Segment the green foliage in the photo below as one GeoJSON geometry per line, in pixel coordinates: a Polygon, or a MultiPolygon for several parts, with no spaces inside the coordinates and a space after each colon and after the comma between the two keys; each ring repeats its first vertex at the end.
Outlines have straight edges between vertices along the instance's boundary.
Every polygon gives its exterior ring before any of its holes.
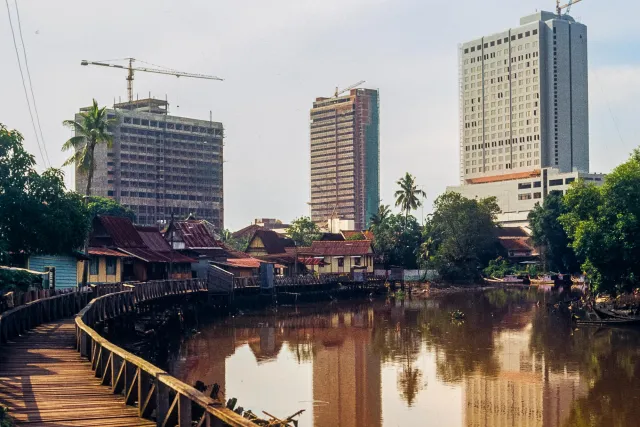
{"type": "Polygon", "coordinates": [[[371,228],[378,226],[384,222],[389,216],[391,213],[390,208],[389,210],[389,205],[380,205],[378,209],[377,213],[373,214],[371,218],[371,228]]]}
{"type": "Polygon", "coordinates": [[[637,149],[628,161],[615,168],[606,178],[603,186],[597,187],[580,182],[575,185],[567,192],[564,201],[568,211],[558,219],[565,229],[577,256],[583,262],[582,267],[589,277],[593,290],[600,291],[629,290],[638,285],[640,274],[640,213],[640,153],[637,149]]]}
{"type": "Polygon", "coordinates": [[[415,178],[408,172],[404,176],[395,183],[401,188],[394,193],[396,199],[395,204],[396,207],[400,207],[407,217],[409,212],[416,209],[422,205],[419,197],[427,197],[424,191],[418,188],[415,182],[415,178]]]}
{"type": "Polygon", "coordinates": [[[15,424],[14,424],[12,420],[9,416],[9,409],[5,407],[0,407],[0,427],[14,427],[15,424]]]}
{"type": "Polygon", "coordinates": [[[312,221],[309,217],[301,217],[293,220],[287,231],[290,238],[294,240],[297,246],[310,246],[314,240],[318,240],[321,236],[321,232],[317,224],[312,221]]]}
{"type": "Polygon", "coordinates": [[[507,275],[511,275],[515,273],[515,269],[513,267],[508,261],[501,257],[490,261],[487,267],[483,271],[486,277],[491,277],[502,278],[507,275]]]}
{"type": "Polygon", "coordinates": [[[559,216],[568,213],[561,193],[556,192],[552,192],[547,195],[542,205],[537,204],[530,213],[528,217],[532,234],[533,243],[540,248],[547,268],[550,271],[569,273],[576,273],[580,272],[580,267],[573,250],[570,245],[570,241],[568,236],[559,220],[559,216]]]}
{"type": "Polygon", "coordinates": [[[234,250],[242,252],[246,251],[250,238],[249,236],[245,236],[236,238],[233,237],[231,231],[227,229],[223,229],[221,233],[221,238],[223,242],[228,246],[234,250]]]}
{"type": "Polygon", "coordinates": [[[0,243],[1,241],[0,255],[4,254],[3,262],[7,262],[9,254],[35,254],[39,253],[56,254],[67,253],[82,246],[89,224],[88,213],[79,194],[66,191],[62,170],[48,169],[41,174],[35,171],[35,158],[25,151],[22,143],[23,137],[19,132],[8,130],[0,123],[0,243]]]}
{"type": "Polygon", "coordinates": [[[87,207],[90,213],[91,219],[97,215],[104,215],[129,218],[133,223],[136,220],[135,213],[129,208],[122,205],[115,200],[104,197],[92,196],[89,201],[87,207]]]}
{"type": "Polygon", "coordinates": [[[407,216],[390,214],[381,224],[372,226],[371,230],[374,235],[373,245],[376,254],[382,258],[385,267],[392,266],[402,266],[408,269],[414,269],[418,267],[417,256],[418,249],[421,244],[421,229],[416,219],[412,215],[407,216]]]}
{"type": "Polygon", "coordinates": [[[489,198],[478,200],[468,199],[456,193],[445,193],[437,198],[434,204],[434,211],[425,226],[424,239],[429,256],[429,264],[436,269],[442,278],[449,281],[463,281],[478,280],[480,276],[480,271],[499,255],[500,246],[497,237],[497,226],[495,222],[496,215],[500,210],[494,198],[489,198]]]}
{"type": "Polygon", "coordinates": [[[64,143],[62,147],[63,152],[73,150],[73,154],[66,160],[63,166],[75,165],[77,173],[78,172],[87,174],[87,184],[85,192],[85,196],[90,196],[93,176],[95,167],[94,160],[94,154],[97,145],[104,144],[111,148],[113,141],[113,137],[109,133],[109,126],[115,124],[116,120],[108,118],[106,107],[99,108],[96,100],[94,99],[91,107],[86,111],[80,113],[80,120],[66,120],[62,123],[75,131],[75,135],[64,143]]]}
{"type": "Polygon", "coordinates": [[[359,232],[348,237],[346,240],[355,241],[362,240],[366,240],[366,238],[363,233],[359,232]]]}
{"type": "Polygon", "coordinates": [[[14,291],[26,291],[31,287],[40,288],[42,284],[42,276],[29,273],[29,272],[18,270],[12,270],[0,269],[0,293],[4,293],[14,291]]]}

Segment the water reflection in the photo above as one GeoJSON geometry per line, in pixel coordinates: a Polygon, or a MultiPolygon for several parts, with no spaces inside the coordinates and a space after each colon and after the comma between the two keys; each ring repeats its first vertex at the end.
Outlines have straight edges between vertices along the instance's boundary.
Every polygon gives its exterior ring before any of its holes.
{"type": "Polygon", "coordinates": [[[179,353],[173,356],[169,368],[172,373],[190,383],[201,380],[208,384],[219,383],[227,397],[238,397],[240,405],[258,412],[263,410],[284,416],[303,408],[307,410],[300,420],[300,425],[357,427],[362,426],[421,425],[507,426],[633,425],[640,415],[640,386],[633,380],[640,367],[640,335],[633,330],[572,329],[570,325],[552,311],[556,295],[533,291],[493,291],[476,294],[458,294],[430,300],[394,302],[335,303],[286,309],[257,314],[247,314],[208,325],[201,332],[183,342],[179,353]],[[466,314],[464,322],[452,322],[451,310],[460,310],[466,314]]]}

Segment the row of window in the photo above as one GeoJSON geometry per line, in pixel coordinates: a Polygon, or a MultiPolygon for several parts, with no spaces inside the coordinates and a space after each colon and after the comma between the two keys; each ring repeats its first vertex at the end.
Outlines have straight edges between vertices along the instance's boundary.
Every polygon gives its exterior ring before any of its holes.
{"type": "MultiPolygon", "coordinates": [[[[209,127],[179,123],[152,120],[135,118],[125,116],[123,120],[124,124],[130,124],[144,126],[157,127],[163,129],[171,129],[180,130],[188,132],[205,133],[211,134],[216,130],[221,132],[221,129],[209,127]]],[[[125,128],[128,129],[133,129],[131,128],[125,128]]]]}
{"type": "MultiPolygon", "coordinates": [[[[527,37],[534,36],[538,34],[538,29],[533,30],[511,35],[511,41],[515,41],[523,38],[523,37],[527,37]]],[[[486,49],[493,46],[500,45],[503,43],[507,44],[509,41],[509,37],[505,37],[494,41],[486,42],[484,44],[484,48],[486,49]]],[[[481,51],[483,46],[481,44],[479,45],[464,49],[464,53],[474,52],[475,50],[481,51]]]]}
{"type": "Polygon", "coordinates": [[[518,194],[518,200],[529,200],[533,198],[534,199],[540,199],[541,197],[541,192],[537,192],[533,193],[526,193],[518,194]]]}
{"type": "MultiPolygon", "coordinates": [[[[106,257],[106,276],[115,276],[116,272],[117,258],[115,257],[106,257]]],[[[91,256],[89,262],[89,275],[99,275],[99,257],[95,257],[91,256]]]]}

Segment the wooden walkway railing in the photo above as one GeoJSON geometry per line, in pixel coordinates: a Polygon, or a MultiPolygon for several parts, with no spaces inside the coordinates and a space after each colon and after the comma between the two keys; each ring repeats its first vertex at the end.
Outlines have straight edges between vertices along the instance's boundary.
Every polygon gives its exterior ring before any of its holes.
{"type": "Polygon", "coordinates": [[[89,358],[96,377],[100,378],[103,385],[111,387],[113,393],[122,394],[127,405],[134,405],[138,407],[139,416],[146,419],[155,419],[158,426],[178,426],[182,427],[203,426],[255,426],[255,424],[226,408],[223,403],[209,397],[144,360],[111,343],[98,334],[93,328],[98,323],[132,311],[138,303],[169,295],[175,295],[203,291],[207,291],[206,283],[198,279],[191,280],[152,282],[138,285],[128,290],[108,294],[97,298],[90,302],[76,317],[77,335],[77,347],[82,356],[89,358]]]}
{"type": "Polygon", "coordinates": [[[95,285],[92,292],[87,289],[35,301],[0,314],[0,352],[2,345],[40,325],[77,314],[75,318],[76,330],[76,349],[91,362],[91,368],[102,385],[111,388],[111,392],[124,396],[123,405],[137,406],[138,414],[141,418],[154,420],[157,426],[233,426],[256,427],[253,423],[227,408],[223,403],[209,397],[144,360],[111,343],[99,335],[93,328],[99,323],[133,311],[139,303],[171,295],[188,294],[207,290],[205,283],[199,279],[187,280],[157,281],[134,284],[95,285]]]}

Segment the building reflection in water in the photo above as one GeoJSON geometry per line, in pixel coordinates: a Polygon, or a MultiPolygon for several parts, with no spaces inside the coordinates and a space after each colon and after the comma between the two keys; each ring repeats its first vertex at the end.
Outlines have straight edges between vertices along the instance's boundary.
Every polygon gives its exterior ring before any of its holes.
{"type": "Polygon", "coordinates": [[[561,427],[568,418],[574,401],[588,393],[588,386],[580,377],[578,373],[565,371],[560,373],[551,372],[546,364],[543,356],[538,356],[530,351],[531,323],[520,330],[503,330],[495,334],[496,353],[500,369],[496,377],[491,377],[476,372],[464,379],[464,403],[465,427],[500,427],[504,426],[541,427],[561,427]]]}
{"type": "Polygon", "coordinates": [[[331,316],[331,328],[327,329],[324,338],[313,334],[319,340],[313,360],[313,395],[317,405],[314,409],[314,426],[338,426],[349,427],[380,426],[382,414],[381,383],[381,363],[379,355],[374,352],[372,344],[373,309],[361,312],[336,314],[331,316]]]}

